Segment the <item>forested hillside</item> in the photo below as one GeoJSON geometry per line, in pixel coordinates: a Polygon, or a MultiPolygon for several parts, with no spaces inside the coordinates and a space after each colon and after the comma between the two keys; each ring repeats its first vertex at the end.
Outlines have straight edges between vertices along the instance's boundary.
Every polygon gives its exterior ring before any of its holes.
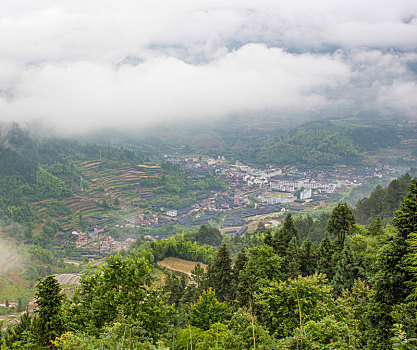
{"type": "Polygon", "coordinates": [[[383,117],[377,114],[367,113],[352,116],[327,118],[316,121],[303,121],[302,119],[289,117],[278,120],[266,117],[250,118],[242,117],[203,123],[198,122],[154,128],[136,137],[129,134],[110,137],[107,133],[90,136],[98,142],[107,138],[118,144],[140,149],[149,157],[161,156],[165,153],[204,154],[212,156],[223,155],[230,159],[234,159],[252,164],[262,164],[269,163],[281,165],[295,165],[310,166],[344,164],[374,164],[378,162],[385,164],[403,164],[411,167],[415,162],[416,147],[415,138],[416,128],[414,124],[409,124],[394,117],[383,117]]]}
{"type": "Polygon", "coordinates": [[[355,207],[354,212],[356,219],[363,224],[369,224],[375,217],[379,217],[386,222],[388,222],[406,194],[412,178],[417,175],[417,168],[411,168],[410,172],[397,179],[392,180],[387,187],[383,188],[379,185],[376,187],[369,197],[359,200],[355,207]]]}
{"type": "Polygon", "coordinates": [[[119,167],[123,164],[138,164],[143,158],[130,151],[113,147],[82,144],[64,139],[39,139],[35,138],[15,124],[2,125],[0,129],[1,138],[0,149],[0,220],[13,231],[9,234],[16,239],[29,238],[35,226],[44,223],[35,203],[51,200],[55,201],[56,207],[61,214],[55,215],[52,209],[50,219],[57,219],[64,213],[68,214],[72,212],[61,201],[80,191],[80,177],[84,175],[84,169],[80,166],[83,161],[94,159],[103,159],[103,165],[110,168],[119,167]],[[14,224],[20,224],[22,229],[16,230],[14,224]],[[18,233],[23,230],[23,236],[18,233]]]}
{"type": "Polygon", "coordinates": [[[398,131],[392,122],[387,125],[372,125],[370,120],[355,118],[345,118],[307,123],[303,124],[288,132],[288,134],[263,143],[249,154],[251,161],[258,163],[270,163],[287,164],[291,163],[315,165],[348,164],[353,164],[361,162],[363,153],[389,147],[398,146],[399,142],[398,131]]]}
{"type": "MultiPolygon", "coordinates": [[[[111,349],[128,347],[132,349],[217,349],[377,349],[408,348],[416,335],[416,284],[417,180],[405,176],[394,183],[409,183],[406,192],[389,225],[371,223],[368,228],[358,225],[353,211],[344,203],[338,204],[328,217],[295,219],[289,213],[280,229],[270,231],[260,224],[256,231],[233,237],[224,236],[214,228],[202,227],[197,231],[154,242],[138,240],[125,258],[119,255],[109,257],[107,264],[85,275],[78,290],[64,302],[59,294],[60,287],[51,276],[37,286],[38,310],[32,315],[23,316],[19,325],[9,327],[2,336],[4,349],[51,347],[62,349],[111,349]],[[206,271],[197,264],[190,276],[171,272],[156,264],[167,257],[173,257],[209,263],[206,271]],[[163,285],[155,284],[154,275],[165,275],[163,285]],[[321,236],[318,243],[312,241],[310,235],[321,236]]],[[[391,185],[397,198],[401,197],[402,186],[391,185]]],[[[361,213],[366,211],[360,203],[361,213]]]]}

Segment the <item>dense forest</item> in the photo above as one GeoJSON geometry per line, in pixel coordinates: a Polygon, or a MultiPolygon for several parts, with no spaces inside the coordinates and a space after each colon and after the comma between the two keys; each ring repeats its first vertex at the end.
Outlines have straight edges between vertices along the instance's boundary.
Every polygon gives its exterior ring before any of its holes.
{"type": "Polygon", "coordinates": [[[307,123],[303,124],[283,135],[263,143],[252,150],[249,154],[249,159],[256,163],[268,163],[287,164],[291,163],[313,165],[356,164],[362,162],[362,152],[371,151],[398,145],[399,140],[398,133],[392,126],[378,126],[370,127],[367,125],[348,125],[345,120],[341,125],[337,119],[332,121],[322,121],[307,123]]]}
{"type": "MultiPolygon", "coordinates": [[[[379,213],[370,212],[367,227],[360,224],[366,210],[374,205],[363,206],[363,201],[353,210],[344,203],[338,204],[328,216],[294,218],[288,213],[280,229],[269,231],[261,224],[256,231],[233,237],[223,236],[217,229],[203,226],[199,230],[176,235],[168,240],[154,241],[138,240],[126,255],[109,256],[107,264],[84,275],[78,288],[73,295],[65,298],[60,292],[60,286],[53,277],[48,277],[38,284],[36,298],[39,307],[32,316],[24,313],[19,324],[9,327],[2,335],[2,349],[30,349],[45,348],[68,349],[220,349],[412,349],[417,330],[416,305],[417,287],[417,179],[412,180],[406,175],[395,183],[409,182],[404,196],[389,222],[378,215],[391,211],[391,202],[383,202],[379,213]],[[166,257],[176,257],[209,264],[205,270],[198,263],[190,275],[172,273],[155,264],[166,257]],[[163,284],[157,283],[161,272],[167,275],[163,284]]],[[[402,196],[403,187],[391,184],[384,191],[394,187],[395,200],[402,196]]]]}

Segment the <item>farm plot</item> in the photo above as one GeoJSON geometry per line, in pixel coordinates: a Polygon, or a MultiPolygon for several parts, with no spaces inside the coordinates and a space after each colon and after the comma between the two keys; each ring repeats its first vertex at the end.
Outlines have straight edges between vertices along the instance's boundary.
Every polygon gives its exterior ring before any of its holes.
{"type": "Polygon", "coordinates": [[[191,272],[195,267],[198,263],[205,271],[207,267],[207,265],[199,262],[195,262],[181,259],[177,258],[169,257],[159,262],[158,265],[165,267],[170,270],[175,272],[179,272],[187,274],[189,277],[191,274],[191,272]]]}

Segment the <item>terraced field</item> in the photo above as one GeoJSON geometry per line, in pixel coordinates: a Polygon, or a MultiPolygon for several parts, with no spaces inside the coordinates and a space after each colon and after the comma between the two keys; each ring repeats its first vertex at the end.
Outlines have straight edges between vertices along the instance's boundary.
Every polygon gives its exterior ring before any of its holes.
{"type": "Polygon", "coordinates": [[[158,177],[162,174],[160,166],[155,165],[141,164],[111,168],[107,165],[100,161],[90,161],[77,164],[83,171],[83,189],[81,190],[78,184],[73,187],[74,194],[60,201],[52,199],[32,203],[33,207],[39,216],[44,222],[52,218],[65,221],[64,229],[76,226],[78,223],[78,217],[80,214],[86,219],[91,216],[100,214],[109,209],[102,203],[106,202],[109,207],[114,204],[115,199],[119,200],[119,205],[111,207],[114,210],[122,210],[128,208],[133,208],[132,202],[141,200],[153,196],[153,188],[143,188],[140,184],[141,179],[158,177]],[[54,207],[60,207],[61,210],[54,210],[54,207]]]}
{"type": "Polygon", "coordinates": [[[149,195],[153,190],[148,188],[144,189],[140,187],[140,180],[144,178],[155,177],[160,176],[160,167],[156,166],[138,165],[129,167],[114,169],[101,169],[101,162],[87,162],[82,165],[86,179],[88,183],[88,188],[84,191],[83,195],[89,197],[89,201],[98,202],[105,200],[109,203],[113,201],[117,198],[122,204],[127,205],[134,199],[140,200],[141,194],[149,195]]]}

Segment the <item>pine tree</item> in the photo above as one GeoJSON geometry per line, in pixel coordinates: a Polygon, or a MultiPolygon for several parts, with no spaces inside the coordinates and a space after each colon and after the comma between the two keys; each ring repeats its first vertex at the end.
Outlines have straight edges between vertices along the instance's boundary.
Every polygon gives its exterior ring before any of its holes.
{"type": "Polygon", "coordinates": [[[294,220],[294,224],[298,231],[300,238],[304,238],[308,236],[310,236],[312,229],[314,225],[314,220],[308,215],[306,216],[300,216],[294,220]]]}
{"type": "Polygon", "coordinates": [[[244,269],[240,272],[239,276],[239,280],[236,293],[236,299],[240,306],[249,308],[253,303],[253,298],[256,287],[256,279],[251,268],[247,264],[244,269]]]}
{"type": "Polygon", "coordinates": [[[291,238],[289,239],[290,241],[292,237],[297,237],[298,239],[298,232],[294,224],[291,213],[288,213],[285,218],[284,220],[283,229],[291,238]]]}
{"type": "Polygon", "coordinates": [[[288,278],[295,278],[299,275],[301,274],[301,256],[297,238],[293,237],[289,243],[286,253],[284,264],[284,265],[286,272],[288,278]]]}
{"type": "Polygon", "coordinates": [[[386,343],[388,339],[392,336],[392,321],[391,311],[394,306],[404,302],[409,297],[412,292],[413,275],[410,271],[411,265],[407,257],[410,252],[410,247],[407,240],[413,232],[417,232],[417,179],[413,179],[410,184],[409,192],[404,198],[399,210],[396,211],[392,221],[398,233],[385,247],[378,260],[379,270],[375,278],[374,286],[376,291],[375,296],[376,303],[375,312],[371,319],[373,325],[376,330],[374,337],[374,342],[386,343]]]}
{"type": "Polygon", "coordinates": [[[208,283],[207,275],[203,269],[200,264],[196,264],[193,270],[191,271],[190,282],[184,289],[184,293],[180,301],[180,304],[187,304],[191,302],[195,302],[203,291],[203,287],[208,283]]]}
{"type": "Polygon", "coordinates": [[[64,325],[62,313],[62,307],[63,295],[59,293],[62,291],[59,282],[52,276],[48,276],[44,281],[40,282],[37,286],[37,291],[35,295],[38,308],[35,312],[36,317],[34,321],[34,326],[35,336],[38,344],[42,346],[49,347],[51,346],[51,341],[60,336],[64,331],[64,325]]]}
{"type": "Polygon", "coordinates": [[[232,272],[230,254],[225,244],[219,250],[213,264],[209,266],[208,277],[208,286],[214,288],[217,296],[220,301],[229,300],[232,293],[232,283],[231,274],[232,272]]]}
{"type": "Polygon", "coordinates": [[[263,244],[270,245],[268,246],[273,246],[273,240],[271,232],[268,229],[265,234],[263,240],[263,244]]]}
{"type": "Polygon", "coordinates": [[[369,226],[368,229],[370,235],[374,235],[374,236],[383,234],[383,229],[381,216],[377,215],[379,216],[374,217],[369,226]]]}
{"type": "Polygon", "coordinates": [[[361,276],[361,269],[359,266],[358,261],[352,250],[351,251],[350,242],[346,241],[339,260],[336,267],[334,276],[332,280],[332,284],[338,294],[345,288],[349,289],[354,285],[354,280],[361,276]]]}
{"type": "Polygon", "coordinates": [[[410,233],[417,232],[417,178],[411,181],[408,194],[404,198],[399,210],[394,213],[393,224],[398,231],[400,236],[406,239],[410,233]]]}
{"type": "Polygon", "coordinates": [[[16,311],[18,312],[22,312],[24,310],[22,300],[20,297],[18,300],[17,309],[16,311]]]}
{"type": "Polygon", "coordinates": [[[317,272],[327,275],[328,280],[332,280],[334,273],[334,265],[333,256],[334,250],[331,242],[327,233],[326,232],[324,237],[319,245],[318,253],[317,272]]]}
{"type": "Polygon", "coordinates": [[[176,275],[173,272],[169,274],[165,280],[165,283],[163,289],[164,292],[169,293],[168,303],[172,305],[174,305],[178,306],[179,302],[181,298],[184,293],[185,285],[184,288],[181,284],[181,282],[176,275]]]}
{"type": "Polygon", "coordinates": [[[204,279],[205,272],[204,271],[200,264],[196,264],[194,268],[191,272],[191,283],[193,283],[197,289],[200,289],[202,286],[204,279]]]}
{"type": "Polygon", "coordinates": [[[240,252],[238,254],[234,263],[232,270],[232,280],[238,282],[240,272],[244,269],[247,262],[248,262],[248,258],[244,249],[242,248],[240,252]]]}
{"type": "MultiPolygon", "coordinates": [[[[16,324],[8,327],[6,332],[4,334],[4,344],[1,342],[0,345],[7,345],[4,349],[17,349],[16,344],[21,348],[30,349],[34,349],[35,347],[33,343],[32,335],[33,327],[33,319],[28,313],[24,313],[19,319],[19,322],[16,324]]],[[[0,346],[1,350],[4,348],[0,346]]],[[[0,336],[0,342],[1,338],[0,336]]]]}
{"type": "Polygon", "coordinates": [[[355,219],[351,210],[346,203],[339,203],[333,210],[330,218],[327,225],[327,231],[337,237],[341,249],[343,246],[346,235],[353,233],[354,228],[354,224],[356,223],[355,219]]]}
{"type": "Polygon", "coordinates": [[[406,256],[410,251],[407,241],[411,233],[417,232],[417,179],[413,179],[410,184],[410,189],[403,201],[399,209],[394,213],[393,224],[399,234],[391,240],[381,255],[379,261],[380,267],[380,271],[376,279],[376,298],[382,302],[391,305],[397,304],[404,301],[410,293],[410,283],[413,279],[409,269],[409,265],[406,260],[406,256]]]}
{"type": "Polygon", "coordinates": [[[284,257],[288,248],[289,243],[294,236],[298,241],[298,232],[294,224],[291,213],[288,213],[284,219],[284,223],[282,228],[276,232],[273,242],[274,250],[279,256],[284,257]]]}
{"type": "Polygon", "coordinates": [[[300,257],[301,255],[301,272],[303,276],[308,276],[313,274],[316,269],[316,261],[315,252],[313,248],[312,242],[309,236],[307,236],[307,237],[303,242],[301,248],[300,257]]]}

